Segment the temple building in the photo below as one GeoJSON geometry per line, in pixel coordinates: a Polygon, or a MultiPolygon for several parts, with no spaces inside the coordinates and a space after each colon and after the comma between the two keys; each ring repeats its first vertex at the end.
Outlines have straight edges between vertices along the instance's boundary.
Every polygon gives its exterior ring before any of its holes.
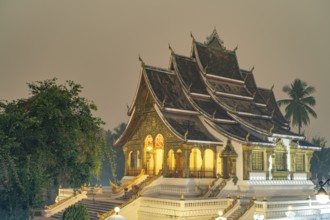
{"type": "Polygon", "coordinates": [[[308,180],[310,176],[310,160],[314,151],[319,149],[306,141],[304,136],[295,133],[290,130],[289,123],[283,116],[276,102],[273,90],[257,87],[252,70],[243,70],[239,66],[235,50],[227,50],[215,29],[205,43],[197,42],[192,34],[192,43],[190,56],[177,55],[169,45],[171,55],[168,69],[156,67],[145,64],[141,58],[141,75],[133,103],[128,109],[129,120],[126,129],[122,135],[116,142],[116,147],[122,147],[125,155],[125,176],[134,176],[140,173],[142,168],[150,175],[160,174],[165,177],[182,178],[215,178],[219,176],[223,178],[235,178],[239,184],[252,180],[308,180]]]}
{"type": "MultiPolygon", "coordinates": [[[[115,143],[116,147],[122,148],[125,156],[125,175],[119,184],[110,182],[111,187],[83,187],[78,197],[69,197],[57,206],[46,212],[50,215],[59,212],[84,197],[94,198],[96,189],[101,203],[100,207],[104,207],[104,200],[121,201],[121,215],[131,220],[148,220],[152,219],[163,220],[215,220],[219,219],[238,220],[283,220],[288,218],[301,220],[330,219],[330,202],[324,200],[322,204],[315,200],[315,186],[310,179],[310,162],[313,152],[320,149],[306,141],[304,136],[295,133],[290,130],[289,122],[284,118],[278,106],[272,89],[259,88],[256,84],[252,69],[244,70],[239,67],[235,50],[227,50],[215,29],[204,43],[199,42],[191,35],[192,43],[190,56],[177,55],[170,46],[170,60],[168,69],[146,65],[140,57],[141,71],[137,90],[132,104],[128,109],[129,120],[125,130],[115,143]]],[[[104,220],[116,216],[113,210],[99,215],[99,220],[104,220]]],[[[72,196],[74,189],[59,189],[59,195],[72,196]]],[[[91,213],[96,213],[93,205],[91,213]]]]}

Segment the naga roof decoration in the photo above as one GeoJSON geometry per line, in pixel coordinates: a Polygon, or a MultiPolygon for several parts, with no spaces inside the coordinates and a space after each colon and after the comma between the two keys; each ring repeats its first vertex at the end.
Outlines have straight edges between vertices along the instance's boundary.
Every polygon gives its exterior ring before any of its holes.
{"type": "Polygon", "coordinates": [[[176,137],[188,143],[199,143],[222,144],[220,137],[224,136],[248,145],[272,146],[276,143],[268,141],[274,138],[288,138],[301,143],[301,147],[308,148],[316,148],[304,140],[303,136],[291,132],[289,125],[277,105],[272,89],[265,89],[257,87],[252,70],[243,70],[239,67],[235,50],[231,51],[226,49],[215,29],[205,43],[197,42],[192,35],[192,48],[190,57],[176,54],[169,44],[170,53],[171,51],[169,70],[146,65],[139,56],[141,63],[141,76],[139,86],[132,106],[128,109],[131,116],[127,128],[115,145],[119,146],[134,133],[135,126],[140,117],[136,112],[138,96],[150,95],[154,103],[153,107],[167,128],[174,133],[176,137]],[[220,134],[214,135],[214,130],[220,134]]]}

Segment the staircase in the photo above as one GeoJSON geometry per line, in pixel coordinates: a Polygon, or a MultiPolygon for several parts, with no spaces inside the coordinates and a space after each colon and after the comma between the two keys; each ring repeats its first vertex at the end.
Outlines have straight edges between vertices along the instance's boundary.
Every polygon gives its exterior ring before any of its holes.
{"type": "MultiPolygon", "coordinates": [[[[87,194],[88,198],[80,201],[76,204],[84,204],[86,207],[90,216],[90,220],[96,220],[98,219],[97,215],[100,214],[105,213],[113,209],[115,208],[113,207],[120,206],[123,202],[124,201],[116,200],[112,200],[110,197],[110,192],[105,192],[101,194],[87,194]]],[[[60,212],[52,216],[52,217],[60,220],[65,210],[64,210],[60,212]]]]}
{"type": "Polygon", "coordinates": [[[227,220],[237,220],[241,218],[253,205],[254,202],[244,199],[240,201],[240,207],[239,207],[232,213],[227,217],[227,220]]]}
{"type": "MultiPolygon", "coordinates": [[[[138,184],[137,185],[140,190],[141,190],[146,186],[156,179],[157,178],[160,176],[148,176],[147,178],[138,184]]],[[[134,193],[133,188],[130,190],[122,196],[117,199],[128,201],[126,200],[128,200],[135,196],[135,191],[134,193]]]]}
{"type": "Polygon", "coordinates": [[[208,197],[217,197],[222,189],[226,186],[226,182],[227,182],[224,178],[220,183],[210,190],[211,191],[208,195],[208,197]]]}

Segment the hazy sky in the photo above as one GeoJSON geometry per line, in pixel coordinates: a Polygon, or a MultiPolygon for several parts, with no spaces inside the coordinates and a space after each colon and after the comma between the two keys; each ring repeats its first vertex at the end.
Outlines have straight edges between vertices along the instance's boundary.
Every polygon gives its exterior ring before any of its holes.
{"type": "Polygon", "coordinates": [[[192,32],[197,40],[203,42],[215,26],[228,49],[238,48],[237,54],[240,67],[248,70],[255,64],[254,73],[258,86],[268,88],[275,84],[275,93],[278,100],[286,96],[281,90],[284,85],[291,83],[294,79],[299,78],[316,87],[315,95],[317,102],[315,109],[319,119],[312,119],[309,128],[305,130],[308,137],[325,136],[330,144],[330,101],[330,1],[325,0],[257,1],[158,1],[152,0],[148,1],[72,0],[0,0],[0,99],[11,100],[28,96],[27,82],[38,81],[57,77],[61,82],[72,80],[84,86],[83,94],[88,100],[93,100],[98,107],[96,114],[106,122],[106,128],[112,128],[128,120],[126,105],[132,103],[137,86],[140,73],[139,53],[146,64],[168,68],[170,53],[168,49],[169,42],[177,54],[189,55],[191,48],[190,32],[192,32]]]}

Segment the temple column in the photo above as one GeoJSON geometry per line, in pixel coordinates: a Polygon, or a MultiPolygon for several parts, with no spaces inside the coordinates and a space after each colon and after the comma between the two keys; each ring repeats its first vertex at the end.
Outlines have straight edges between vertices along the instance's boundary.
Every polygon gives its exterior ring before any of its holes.
{"type": "Polygon", "coordinates": [[[310,177],[310,161],[313,155],[313,152],[311,151],[307,152],[305,154],[305,171],[307,174],[307,179],[311,178],[310,177]]]}
{"type": "Polygon", "coordinates": [[[213,167],[213,177],[216,178],[217,176],[217,154],[215,149],[212,151],[214,152],[213,155],[213,162],[214,160],[213,167]]]}
{"type": "Polygon", "coordinates": [[[123,150],[125,161],[124,171],[124,175],[126,175],[127,177],[128,173],[128,163],[129,165],[128,157],[127,153],[128,151],[127,147],[124,147],[123,150]]]}
{"type": "Polygon", "coordinates": [[[263,170],[266,174],[267,177],[267,174],[269,164],[268,162],[267,151],[265,150],[263,150],[263,170]]]}
{"type": "Polygon", "coordinates": [[[156,175],[156,150],[153,150],[152,154],[153,162],[153,171],[152,175],[156,175]]]}
{"type": "Polygon", "coordinates": [[[186,148],[183,152],[184,156],[184,168],[183,177],[188,178],[190,173],[190,167],[189,169],[190,160],[190,156],[191,150],[187,149],[186,148]]]}
{"type": "Polygon", "coordinates": [[[265,158],[267,166],[265,166],[266,168],[266,179],[271,180],[272,178],[272,171],[273,167],[272,156],[272,151],[270,150],[266,150],[266,155],[265,157],[267,158],[265,158]]]}
{"type": "Polygon", "coordinates": [[[163,162],[162,170],[163,176],[167,176],[168,166],[168,154],[169,150],[164,146],[164,149],[163,162]]]}
{"type": "Polygon", "coordinates": [[[201,177],[205,177],[205,158],[206,160],[205,155],[205,151],[204,147],[201,151],[202,164],[201,173],[201,177]]]}
{"type": "Polygon", "coordinates": [[[296,157],[297,157],[296,151],[293,151],[292,148],[290,152],[291,164],[290,162],[291,166],[290,164],[291,168],[291,172],[290,173],[291,179],[293,179],[293,176],[296,171],[296,165],[297,161],[296,157]]]}
{"type": "Polygon", "coordinates": [[[244,165],[243,170],[243,178],[245,179],[249,179],[249,172],[251,171],[251,167],[250,169],[252,162],[251,164],[251,159],[252,151],[250,150],[244,150],[243,153],[244,160],[243,161],[244,165]]]}

